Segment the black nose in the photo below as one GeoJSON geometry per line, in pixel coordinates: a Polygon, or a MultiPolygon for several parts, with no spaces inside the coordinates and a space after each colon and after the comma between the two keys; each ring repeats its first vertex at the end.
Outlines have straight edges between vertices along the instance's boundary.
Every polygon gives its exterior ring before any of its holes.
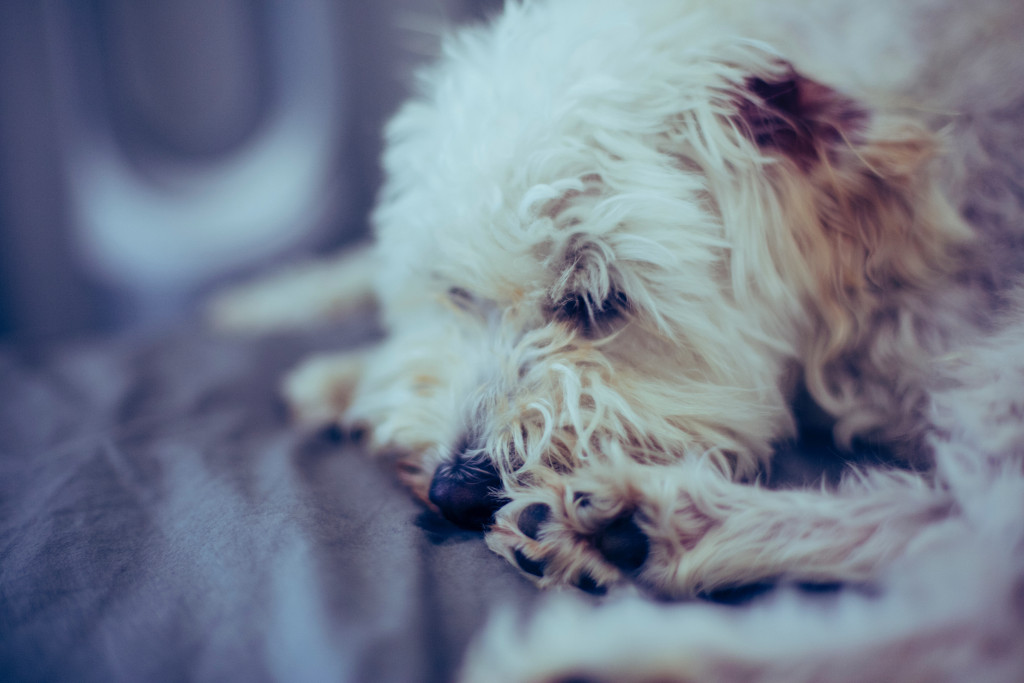
{"type": "Polygon", "coordinates": [[[489,458],[482,454],[469,457],[459,453],[454,460],[438,467],[433,477],[429,493],[429,500],[436,505],[447,519],[461,527],[473,530],[480,530],[492,524],[495,512],[508,501],[503,496],[501,479],[489,458]]]}

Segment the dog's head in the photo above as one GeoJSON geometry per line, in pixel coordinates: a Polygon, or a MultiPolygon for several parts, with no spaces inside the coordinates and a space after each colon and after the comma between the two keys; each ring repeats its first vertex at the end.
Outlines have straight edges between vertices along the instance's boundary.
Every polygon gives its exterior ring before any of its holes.
{"type": "Polygon", "coordinates": [[[464,34],[424,80],[424,93],[404,108],[389,128],[388,179],[376,217],[384,269],[379,287],[387,322],[396,338],[419,347],[409,352],[436,359],[437,384],[449,382],[450,424],[436,424],[436,443],[423,465],[434,482],[433,501],[459,518],[458,508],[481,503],[474,492],[533,483],[614,452],[645,462],[664,462],[688,453],[708,454],[736,477],[751,474],[768,455],[773,441],[794,431],[788,397],[802,370],[815,397],[824,404],[841,401],[844,386],[833,377],[845,353],[859,346],[886,290],[927,287],[950,268],[953,247],[968,235],[936,190],[928,168],[937,143],[921,126],[890,117],[803,75],[767,46],[730,37],[718,23],[663,8],[660,15],[590,16],[562,25],[555,11],[512,5],[495,27],[464,34]]]}

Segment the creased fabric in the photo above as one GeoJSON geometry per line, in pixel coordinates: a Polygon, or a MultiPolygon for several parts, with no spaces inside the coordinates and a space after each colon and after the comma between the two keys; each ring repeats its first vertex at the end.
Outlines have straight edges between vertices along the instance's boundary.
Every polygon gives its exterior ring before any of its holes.
{"type": "Polygon", "coordinates": [[[367,324],[313,335],[219,340],[190,328],[136,338],[111,340],[39,353],[0,352],[0,679],[100,681],[176,680],[315,681],[438,681],[451,679],[469,641],[495,605],[532,602],[537,591],[482,544],[478,534],[460,531],[428,515],[397,486],[384,464],[368,459],[358,446],[294,431],[275,392],[281,374],[310,351],[369,342],[376,332],[367,324]]]}

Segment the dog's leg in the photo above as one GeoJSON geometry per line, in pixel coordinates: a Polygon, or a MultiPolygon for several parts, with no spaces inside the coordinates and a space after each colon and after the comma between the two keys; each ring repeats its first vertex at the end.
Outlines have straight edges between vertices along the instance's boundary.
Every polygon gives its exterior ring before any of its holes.
{"type": "Polygon", "coordinates": [[[712,463],[694,458],[674,466],[642,468],[631,463],[587,468],[565,478],[561,485],[540,487],[512,497],[513,502],[501,510],[488,539],[489,546],[545,585],[571,583],[599,593],[606,586],[628,577],[666,596],[684,597],[725,588],[778,579],[823,582],[867,580],[887,561],[902,553],[924,528],[947,517],[951,508],[951,498],[915,474],[878,472],[850,478],[836,490],[772,490],[731,481],[712,463]]]}
{"type": "Polygon", "coordinates": [[[366,349],[316,355],[306,359],[290,372],[282,382],[281,393],[288,407],[293,422],[303,429],[316,429],[339,425],[352,400],[355,389],[362,375],[363,368],[369,359],[370,351],[366,349]]]}
{"type": "Polygon", "coordinates": [[[372,245],[366,244],[346,250],[332,257],[287,268],[264,278],[216,293],[207,304],[205,313],[209,323],[215,329],[228,332],[263,333],[275,330],[307,328],[326,320],[341,319],[371,305],[374,300],[373,280],[378,268],[372,245]]]}

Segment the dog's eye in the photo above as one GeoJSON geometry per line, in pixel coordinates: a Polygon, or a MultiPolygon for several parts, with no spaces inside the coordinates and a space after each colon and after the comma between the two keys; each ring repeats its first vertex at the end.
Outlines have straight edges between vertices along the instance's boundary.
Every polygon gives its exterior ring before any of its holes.
{"type": "Polygon", "coordinates": [[[496,308],[495,302],[489,299],[481,297],[461,287],[453,286],[446,290],[445,297],[449,304],[464,312],[476,317],[483,319],[493,314],[496,308]]]}
{"type": "Polygon", "coordinates": [[[595,301],[587,294],[570,294],[557,304],[555,314],[556,318],[574,324],[588,339],[607,335],[621,327],[629,310],[629,300],[623,292],[615,290],[604,301],[595,301]]]}
{"type": "Polygon", "coordinates": [[[476,302],[475,297],[463,288],[459,287],[452,287],[447,290],[447,299],[457,307],[463,310],[470,310],[476,302]]]}

